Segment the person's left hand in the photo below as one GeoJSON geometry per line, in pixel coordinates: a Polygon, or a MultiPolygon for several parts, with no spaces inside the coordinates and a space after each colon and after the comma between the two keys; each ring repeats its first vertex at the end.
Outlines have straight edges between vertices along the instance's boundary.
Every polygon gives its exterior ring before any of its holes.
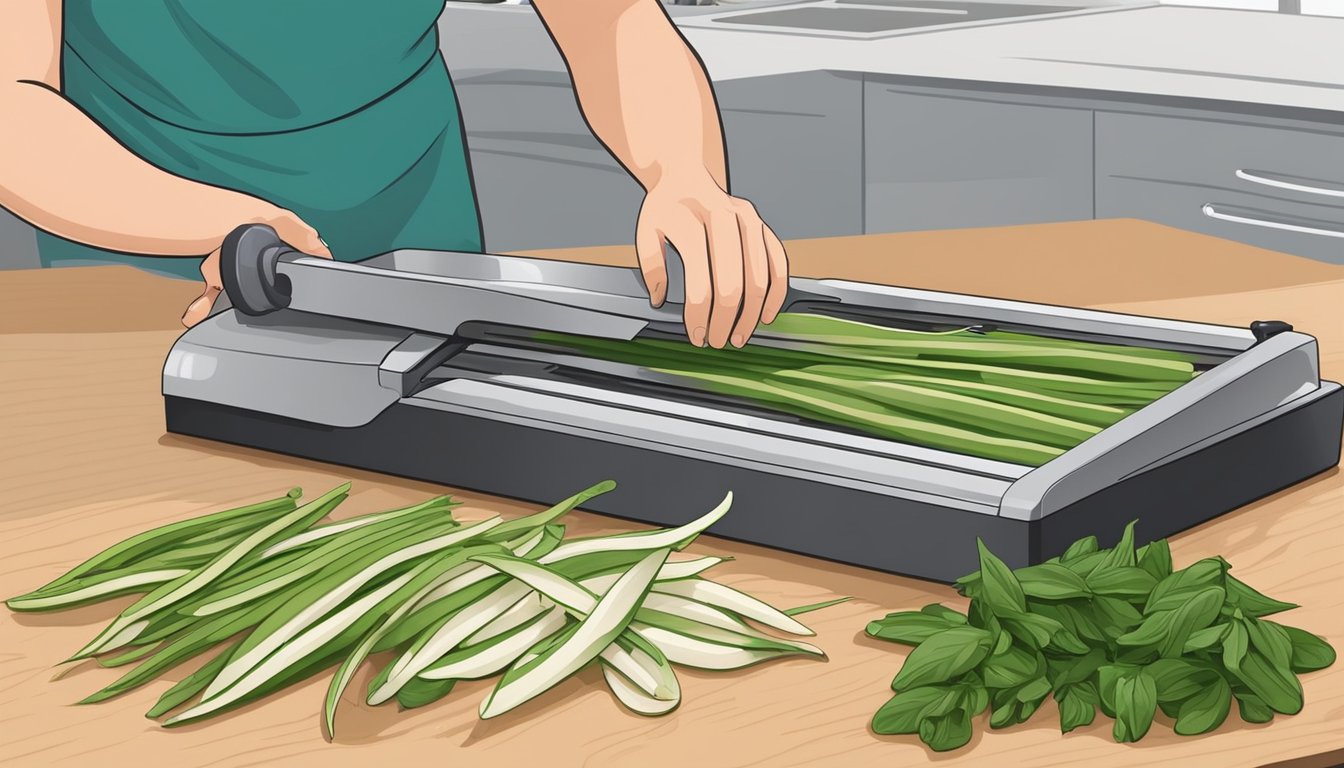
{"type": "Polygon", "coordinates": [[[695,180],[666,179],[649,188],[640,211],[636,231],[636,248],[643,277],[654,307],[664,304],[668,284],[663,242],[670,242],[680,254],[685,273],[684,323],[691,344],[721,348],[730,343],[737,347],[744,346],[760,322],[772,323],[783,306],[788,286],[788,264],[784,246],[749,201],[729,195],[707,175],[695,180]]]}

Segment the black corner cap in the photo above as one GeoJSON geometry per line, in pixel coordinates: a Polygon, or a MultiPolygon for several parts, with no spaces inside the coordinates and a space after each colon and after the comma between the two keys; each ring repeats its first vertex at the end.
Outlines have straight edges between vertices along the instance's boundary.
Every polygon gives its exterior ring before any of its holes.
{"type": "Polygon", "coordinates": [[[233,306],[245,314],[257,317],[289,306],[291,286],[287,277],[276,272],[280,257],[295,251],[281,240],[271,226],[255,225],[243,225],[229,233],[222,244],[220,256],[220,269],[223,286],[233,306]]]}
{"type": "Polygon", "coordinates": [[[1257,344],[1263,342],[1272,337],[1285,332],[1290,332],[1294,330],[1292,325],[1283,321],[1272,320],[1270,321],[1255,321],[1251,323],[1249,327],[1254,337],[1257,344]]]}

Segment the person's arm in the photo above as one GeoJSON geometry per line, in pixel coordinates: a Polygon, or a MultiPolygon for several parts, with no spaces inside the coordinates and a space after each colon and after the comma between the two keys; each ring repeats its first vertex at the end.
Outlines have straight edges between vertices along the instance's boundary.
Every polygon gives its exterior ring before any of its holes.
{"type": "Polygon", "coordinates": [[[189,308],[183,322],[190,324],[204,317],[219,292],[217,251],[228,231],[243,223],[269,224],[293,247],[315,255],[330,256],[317,233],[289,211],[242,193],[184,179],[153,166],[121,145],[61,93],[60,75],[62,0],[7,0],[0,4],[0,114],[6,116],[0,122],[0,205],[35,226],[61,237],[102,249],[153,256],[212,256],[202,271],[207,283],[205,294],[189,308]]]}
{"type": "Polygon", "coordinates": [[[533,0],[533,5],[560,50],[571,75],[583,116],[597,137],[644,188],[646,194],[636,229],[636,247],[645,281],[655,306],[664,302],[667,282],[662,244],[669,240],[683,257],[686,290],[685,323],[691,343],[721,347],[730,342],[741,347],[761,321],[771,322],[780,310],[787,290],[787,260],[782,244],[748,201],[729,195],[722,131],[714,98],[704,67],[656,0],[533,0]]]}

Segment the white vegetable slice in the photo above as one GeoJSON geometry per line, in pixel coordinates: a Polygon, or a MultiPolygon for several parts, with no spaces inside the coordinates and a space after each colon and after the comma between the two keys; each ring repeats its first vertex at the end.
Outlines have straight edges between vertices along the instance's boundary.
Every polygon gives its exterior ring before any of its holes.
{"type": "Polygon", "coordinates": [[[650,695],[633,684],[619,672],[608,666],[603,666],[604,678],[618,700],[630,710],[645,716],[656,716],[665,714],[676,708],[680,702],[680,694],[662,700],[650,695]]]}
{"type": "Polygon", "coordinates": [[[188,569],[165,569],[156,571],[151,571],[129,574],[73,591],[53,596],[28,598],[14,598],[7,601],[7,605],[16,610],[37,610],[76,603],[130,588],[164,583],[188,574],[188,569]]]}
{"type": "Polygon", "coordinates": [[[780,657],[804,653],[776,650],[749,649],[709,642],[698,638],[650,626],[632,622],[631,629],[658,648],[673,663],[705,670],[729,670],[741,668],[780,657]]]}
{"type": "Polygon", "coordinates": [[[495,619],[528,594],[528,587],[520,583],[512,582],[503,585],[461,610],[423,642],[409,650],[396,660],[389,676],[368,698],[368,704],[375,705],[387,701],[408,681],[458,646],[467,638],[495,619]]]}
{"type": "Polygon", "coordinates": [[[664,594],[675,595],[734,612],[744,617],[782,631],[801,636],[813,636],[814,632],[788,615],[753,597],[718,583],[702,579],[687,579],[656,584],[652,590],[664,594]]]}
{"type": "Polygon", "coordinates": [[[712,626],[743,633],[753,633],[752,629],[729,613],[713,606],[703,604],[687,598],[651,591],[641,607],[649,609],[677,615],[712,626]]]}
{"type": "Polygon", "coordinates": [[[262,557],[267,558],[325,538],[376,523],[393,520],[413,515],[428,508],[441,506],[448,510],[460,505],[444,497],[437,497],[415,505],[398,509],[363,515],[347,520],[313,528],[283,540],[263,551],[262,557]]]}
{"type": "Polygon", "coordinates": [[[552,609],[554,605],[535,592],[516,603],[500,616],[463,642],[463,648],[479,644],[512,630],[528,622],[552,609]]]}
{"type": "MultiPolygon", "coordinates": [[[[725,561],[725,558],[707,556],[691,559],[666,563],[660,571],[655,581],[660,582],[688,578],[695,576],[725,561]]],[[[620,571],[613,572],[587,578],[582,580],[582,584],[596,594],[604,594],[620,575],[620,571]]]]}
{"type": "Polygon", "coordinates": [[[484,720],[496,717],[543,693],[594,659],[617,638],[629,623],[657,573],[669,554],[668,549],[659,549],[646,556],[627,571],[579,624],[566,641],[548,650],[530,665],[511,668],[481,705],[480,715],[484,720]]]}
{"type": "Polygon", "coordinates": [[[259,528],[200,568],[162,585],[133,604],[124,611],[92,641],[69,659],[75,660],[118,648],[134,639],[126,630],[128,626],[158,611],[176,604],[209,585],[249,553],[292,526],[319,518],[348,494],[350,483],[345,483],[259,528]],[[113,646],[109,640],[115,640],[119,643],[113,646]]]}
{"type": "Polygon", "coordinates": [[[682,549],[726,514],[730,509],[733,496],[730,491],[718,506],[699,518],[677,528],[605,536],[574,540],[563,543],[550,553],[539,559],[544,565],[583,555],[608,552],[654,550],[663,548],[682,549]]]}
{"type": "Polygon", "coordinates": [[[493,675],[503,670],[513,663],[530,648],[565,627],[567,622],[565,611],[558,607],[551,607],[548,611],[533,617],[530,623],[525,623],[510,633],[504,633],[476,646],[469,645],[447,656],[439,662],[420,672],[418,676],[427,679],[477,679],[493,675]]]}
{"type": "Polygon", "coordinates": [[[497,516],[481,522],[394,552],[369,565],[347,580],[306,607],[283,625],[238,657],[229,661],[220,671],[203,694],[203,699],[211,698],[236,682],[275,651],[354,594],[376,576],[404,562],[456,545],[481,534],[501,523],[497,516]]]}
{"type": "Polygon", "coordinates": [[[414,578],[414,572],[408,572],[369,593],[307,629],[236,680],[231,686],[213,695],[203,695],[201,702],[166,721],[165,725],[195,718],[226,706],[303,660],[307,655],[320,648],[387,597],[414,578]]]}

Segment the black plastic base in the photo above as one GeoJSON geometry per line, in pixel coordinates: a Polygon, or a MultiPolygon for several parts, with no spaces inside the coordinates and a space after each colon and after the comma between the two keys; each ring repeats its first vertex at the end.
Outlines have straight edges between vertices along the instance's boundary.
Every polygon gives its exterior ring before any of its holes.
{"type": "Polygon", "coordinates": [[[363,428],[336,429],[193,400],[166,397],[167,428],[174,432],[545,504],[554,502],[600,480],[615,479],[619,488],[585,506],[592,511],[659,525],[681,525],[715,506],[730,488],[734,494],[733,510],[709,531],[714,535],[840,562],[947,583],[977,568],[976,536],[1014,568],[1057,555],[1076,539],[1093,533],[1106,545],[1113,544],[1127,522],[1136,519],[1139,542],[1177,533],[1339,464],[1344,389],[1335,392],[1186,457],[1119,483],[1038,521],[1026,522],[932,505],[558,433],[402,404],[395,405],[363,428]]]}

